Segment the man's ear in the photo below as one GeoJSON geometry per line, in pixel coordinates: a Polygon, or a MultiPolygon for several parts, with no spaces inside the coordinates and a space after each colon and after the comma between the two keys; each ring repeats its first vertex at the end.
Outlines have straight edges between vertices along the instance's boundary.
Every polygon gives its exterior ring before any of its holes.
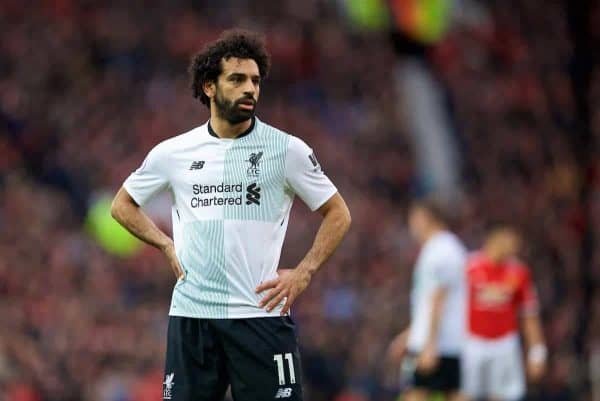
{"type": "Polygon", "coordinates": [[[212,81],[207,81],[203,83],[202,88],[202,89],[204,93],[207,97],[212,98],[215,96],[216,90],[216,86],[214,82],[212,81]]]}

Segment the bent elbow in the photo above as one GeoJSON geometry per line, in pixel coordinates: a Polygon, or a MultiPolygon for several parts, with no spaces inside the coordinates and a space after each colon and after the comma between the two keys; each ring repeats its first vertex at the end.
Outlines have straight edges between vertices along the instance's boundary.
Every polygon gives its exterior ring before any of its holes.
{"type": "Polygon", "coordinates": [[[346,206],[344,213],[344,217],[343,218],[345,231],[346,233],[349,229],[351,225],[352,221],[352,218],[349,210],[346,206]]]}
{"type": "Polygon", "coordinates": [[[121,211],[120,208],[119,201],[118,203],[117,198],[115,198],[112,202],[110,212],[112,218],[120,222],[121,211]]]}

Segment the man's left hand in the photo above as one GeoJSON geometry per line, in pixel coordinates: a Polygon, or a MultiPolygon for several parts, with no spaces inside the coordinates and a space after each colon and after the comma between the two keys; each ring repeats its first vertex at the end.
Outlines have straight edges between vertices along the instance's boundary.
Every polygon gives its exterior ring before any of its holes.
{"type": "Polygon", "coordinates": [[[269,312],[282,302],[285,298],[285,303],[281,312],[281,316],[287,314],[292,304],[295,300],[306,288],[310,282],[311,276],[309,273],[299,268],[295,269],[282,269],[278,270],[278,277],[274,279],[261,283],[255,290],[256,293],[262,293],[263,291],[270,290],[259,303],[260,308],[264,307],[269,312]]]}
{"type": "Polygon", "coordinates": [[[528,378],[534,383],[540,382],[543,377],[546,370],[546,366],[545,362],[535,362],[529,361],[527,364],[527,368],[528,378]]]}

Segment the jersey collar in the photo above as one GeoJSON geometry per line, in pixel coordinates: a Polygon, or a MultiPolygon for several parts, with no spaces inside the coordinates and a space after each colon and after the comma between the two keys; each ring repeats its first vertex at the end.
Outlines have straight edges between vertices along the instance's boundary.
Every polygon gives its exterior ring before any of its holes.
{"type": "MultiPolygon", "coordinates": [[[[250,125],[248,129],[243,132],[236,137],[231,139],[239,139],[246,136],[251,133],[254,128],[256,124],[256,117],[252,117],[251,125],[250,125]]],[[[214,137],[220,139],[224,139],[219,137],[213,129],[211,125],[209,119],[208,124],[208,131],[210,135],[214,137]]]]}

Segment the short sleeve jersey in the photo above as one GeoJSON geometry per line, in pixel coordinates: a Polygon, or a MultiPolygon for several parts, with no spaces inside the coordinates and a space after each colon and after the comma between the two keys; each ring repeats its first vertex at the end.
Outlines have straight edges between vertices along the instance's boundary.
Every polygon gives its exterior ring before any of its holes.
{"type": "Polygon", "coordinates": [[[518,332],[518,318],[521,313],[537,313],[538,303],[536,292],[531,279],[529,271],[525,265],[517,260],[510,260],[495,265],[483,252],[478,252],[470,256],[467,269],[468,283],[468,310],[469,334],[482,338],[493,339],[518,332]]]}
{"type": "Polygon", "coordinates": [[[140,167],[127,178],[122,186],[140,206],[160,191],[167,189],[171,192],[173,200],[172,211],[173,235],[177,257],[186,273],[186,277],[175,284],[169,315],[202,318],[243,318],[279,315],[282,305],[269,312],[257,306],[263,294],[255,294],[256,285],[275,277],[294,196],[298,195],[311,210],[316,210],[338,191],[324,173],[313,152],[303,141],[254,118],[250,129],[235,139],[220,139],[207,123],[184,134],[165,140],[152,149],[140,167]]]}
{"type": "Polygon", "coordinates": [[[455,356],[460,353],[464,337],[465,315],[465,295],[464,286],[465,276],[466,250],[461,241],[453,234],[447,231],[443,231],[430,238],[423,246],[418,257],[413,275],[413,282],[411,296],[411,321],[407,348],[413,352],[420,352],[423,348],[428,337],[431,326],[433,296],[435,291],[441,288],[446,289],[446,296],[437,335],[437,344],[439,352],[443,355],[455,356]]]}

